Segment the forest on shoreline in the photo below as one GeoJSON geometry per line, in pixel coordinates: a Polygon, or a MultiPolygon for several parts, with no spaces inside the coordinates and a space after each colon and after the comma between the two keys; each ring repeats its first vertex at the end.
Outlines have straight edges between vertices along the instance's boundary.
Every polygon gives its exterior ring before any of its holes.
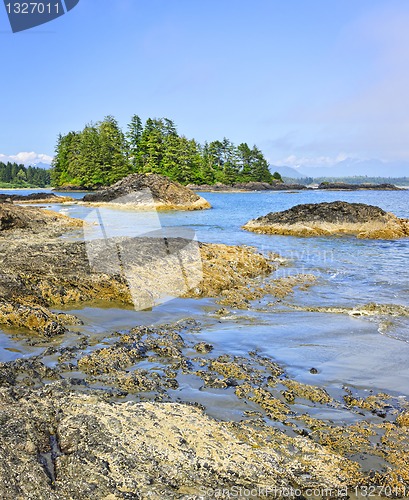
{"type": "Polygon", "coordinates": [[[102,121],[86,125],[82,131],[72,131],[58,137],[51,173],[51,179],[53,187],[64,187],[69,186],[89,189],[111,185],[131,173],[155,173],[164,175],[182,184],[210,184],[221,183],[230,185],[237,182],[250,182],[255,181],[266,182],[281,181],[281,175],[270,172],[268,163],[258,146],[249,147],[246,142],[236,146],[227,138],[201,144],[178,133],[175,123],[167,118],[148,118],[143,126],[139,115],[134,115],[127,127],[126,133],[122,131],[114,117],[108,116],[102,121]]]}
{"type": "Polygon", "coordinates": [[[27,167],[22,164],[7,162],[8,163],[0,162],[0,188],[26,188],[37,187],[42,188],[50,186],[51,179],[50,178],[50,171],[44,169],[39,167],[31,166],[27,167]]]}
{"type": "Polygon", "coordinates": [[[386,177],[355,175],[357,176],[333,177],[310,177],[296,178],[283,176],[284,182],[291,183],[297,183],[305,185],[319,184],[323,182],[331,182],[353,184],[359,185],[366,184],[379,184],[386,183],[403,186],[409,186],[409,177],[386,177]]]}

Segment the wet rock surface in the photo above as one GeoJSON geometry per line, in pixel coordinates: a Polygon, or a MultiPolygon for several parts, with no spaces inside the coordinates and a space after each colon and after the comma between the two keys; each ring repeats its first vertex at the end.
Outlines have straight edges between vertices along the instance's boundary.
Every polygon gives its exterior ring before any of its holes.
{"type": "Polygon", "coordinates": [[[89,203],[107,203],[126,206],[130,206],[143,208],[149,207],[159,209],[181,209],[190,210],[210,208],[210,204],[187,188],[177,183],[172,181],[168,178],[157,174],[132,174],[121,180],[111,186],[96,192],[85,195],[82,201],[89,203]]]}
{"type": "Polygon", "coordinates": [[[282,212],[272,212],[262,217],[249,221],[243,228],[250,231],[268,234],[276,234],[300,236],[355,235],[360,238],[389,239],[409,237],[409,220],[401,219],[390,213],[386,212],[378,207],[359,203],[337,202],[298,205],[282,212]]]}
{"type": "Polygon", "coordinates": [[[345,388],[343,400],[335,398],[321,388],[301,383],[288,377],[285,370],[272,359],[251,351],[244,357],[213,353],[208,347],[201,352],[195,349],[201,336],[201,325],[191,318],[177,323],[153,327],[139,326],[111,337],[110,346],[102,349],[94,347],[79,335],[77,344],[68,349],[58,344],[48,348],[40,356],[0,364],[0,433],[2,441],[0,452],[0,489],[2,498],[143,498],[156,495],[162,498],[202,498],[205,491],[220,487],[233,492],[235,487],[256,488],[266,486],[287,489],[329,488],[352,491],[362,485],[373,485],[393,488],[395,498],[401,496],[409,485],[409,470],[406,458],[409,447],[408,407],[406,401],[383,394],[364,396],[345,388]],[[180,384],[187,376],[202,382],[202,390],[222,395],[227,391],[237,399],[236,408],[242,407],[241,419],[215,420],[207,415],[204,407],[181,400],[180,384]],[[342,410],[352,416],[345,423],[322,420],[315,415],[321,407],[325,413],[342,410]]]}
{"type": "MultiPolygon", "coordinates": [[[[0,496],[5,499],[198,498],[214,495],[215,488],[277,488],[278,492],[332,487],[333,492],[369,485],[388,487],[396,498],[408,491],[409,407],[405,399],[384,394],[372,394],[343,387],[336,394],[291,378],[283,366],[254,350],[245,356],[221,353],[217,342],[206,342],[199,323],[192,319],[159,326],[137,326],[129,331],[107,332],[97,342],[91,334],[73,328],[78,319],[49,309],[96,299],[130,304],[133,300],[124,276],[91,269],[84,242],[69,242],[57,238],[63,229],[72,228],[70,220],[56,218],[51,225],[53,236],[39,223],[34,232],[28,224],[0,231],[0,319],[36,353],[0,364],[0,496]],[[201,394],[230,401],[230,408],[220,420],[213,419],[207,406],[184,394],[183,388],[190,384],[201,394]],[[345,418],[330,419],[332,412],[345,418]]],[[[315,283],[315,276],[303,275],[266,279],[279,263],[272,255],[269,259],[250,248],[200,244],[203,278],[186,296],[193,297],[214,297],[222,306],[207,321],[231,321],[231,309],[250,309],[267,294],[281,301],[297,288],[302,290],[315,283]]],[[[355,309],[374,315],[406,315],[405,307],[369,304],[355,309]]],[[[140,239],[141,254],[135,253],[135,262],[152,252],[152,239],[140,239]]],[[[185,249],[186,242],[176,240],[169,245],[185,249]]],[[[149,272],[157,268],[153,258],[149,272]]],[[[35,212],[37,218],[45,211],[35,212]]]]}
{"type": "Polygon", "coordinates": [[[0,321],[7,325],[27,328],[47,336],[63,334],[66,317],[49,312],[48,308],[81,303],[95,300],[133,305],[139,304],[141,309],[152,306],[162,295],[194,297],[222,297],[228,303],[241,301],[244,308],[249,300],[260,295],[261,291],[256,289],[259,278],[271,273],[275,267],[268,259],[250,248],[211,244],[199,244],[183,238],[123,238],[107,240],[97,240],[90,243],[79,241],[70,242],[59,238],[62,233],[82,226],[82,222],[37,208],[20,207],[4,203],[0,209],[0,221],[3,228],[0,233],[0,321]]]}

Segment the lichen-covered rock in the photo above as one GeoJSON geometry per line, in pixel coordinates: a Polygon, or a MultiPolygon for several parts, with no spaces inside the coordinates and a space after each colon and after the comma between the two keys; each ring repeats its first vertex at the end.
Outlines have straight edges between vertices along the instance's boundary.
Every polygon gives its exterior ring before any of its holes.
{"type": "Polygon", "coordinates": [[[298,381],[288,379],[282,381],[282,384],[286,386],[289,392],[283,394],[288,401],[293,401],[297,398],[306,399],[314,402],[324,404],[329,403],[333,400],[329,395],[326,390],[318,387],[298,382],[298,381]]]}
{"type": "Polygon", "coordinates": [[[113,372],[124,369],[132,365],[145,355],[146,348],[138,345],[128,345],[123,346],[115,346],[108,348],[99,349],[88,355],[81,358],[78,363],[78,367],[87,374],[96,375],[113,372]]]}
{"type": "Polygon", "coordinates": [[[94,395],[66,393],[56,383],[37,391],[0,389],[0,437],[2,444],[0,451],[0,494],[3,499],[31,498],[52,500],[74,498],[80,500],[108,498],[165,498],[208,497],[207,493],[223,487],[227,490],[258,488],[312,488],[316,487],[341,488],[356,485],[361,476],[357,465],[302,437],[288,438],[267,428],[258,432],[244,425],[219,422],[205,415],[202,410],[187,405],[171,403],[110,403],[94,395]]]}
{"type": "Polygon", "coordinates": [[[79,320],[72,315],[64,314],[54,314],[46,308],[38,305],[21,304],[10,302],[0,299],[0,324],[23,328],[34,331],[46,337],[52,337],[64,334],[67,330],[64,325],[74,324],[78,324],[79,320]]]}
{"type": "Polygon", "coordinates": [[[211,352],[213,350],[213,346],[210,344],[206,342],[198,342],[194,347],[197,352],[204,354],[211,352]]]}
{"type": "Polygon", "coordinates": [[[400,427],[404,427],[409,428],[409,412],[404,412],[400,414],[399,415],[396,420],[396,421],[399,426],[400,427]]]}
{"type": "Polygon", "coordinates": [[[341,201],[336,202],[298,205],[282,212],[273,212],[248,222],[243,228],[250,231],[266,234],[301,236],[355,235],[359,238],[384,239],[391,239],[409,237],[409,219],[400,219],[391,213],[386,212],[379,207],[358,203],[349,203],[341,201]]]}
{"type": "Polygon", "coordinates": [[[156,174],[131,174],[113,185],[96,192],[85,195],[82,201],[87,203],[98,204],[112,204],[118,206],[146,209],[158,209],[167,210],[171,209],[188,210],[193,210],[210,208],[210,204],[206,200],[192,192],[191,190],[175,182],[164,176],[156,174]]]}

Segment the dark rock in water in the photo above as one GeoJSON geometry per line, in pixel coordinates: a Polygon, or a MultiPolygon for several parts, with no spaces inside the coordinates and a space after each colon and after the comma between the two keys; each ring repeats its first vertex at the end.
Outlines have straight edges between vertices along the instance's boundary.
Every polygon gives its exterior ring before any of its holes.
{"type": "Polygon", "coordinates": [[[294,224],[298,222],[317,221],[321,222],[340,223],[346,222],[351,223],[366,222],[369,220],[375,220],[382,216],[386,215],[385,211],[378,207],[359,203],[350,203],[339,201],[337,202],[310,204],[301,204],[282,212],[269,213],[266,217],[271,223],[294,224]]]}
{"type": "Polygon", "coordinates": [[[269,183],[263,182],[258,182],[252,181],[254,182],[242,183],[234,183],[232,186],[233,189],[245,190],[256,191],[260,191],[269,190],[271,189],[273,185],[269,183]]]}
{"type": "Polygon", "coordinates": [[[82,201],[89,203],[106,203],[144,208],[148,207],[163,209],[179,209],[190,210],[210,208],[210,204],[205,200],[191,191],[191,190],[175,182],[164,176],[156,174],[132,174],[123,179],[111,186],[96,192],[85,195],[82,201]]]}
{"type": "Polygon", "coordinates": [[[350,203],[338,201],[329,203],[307,204],[298,205],[282,212],[272,212],[264,216],[248,222],[243,228],[251,231],[269,234],[276,234],[300,236],[339,235],[346,234],[355,235],[360,238],[391,239],[405,237],[409,237],[409,220],[398,218],[394,215],[386,212],[379,207],[358,203],[350,203]]]}
{"type": "Polygon", "coordinates": [[[272,190],[276,191],[303,190],[312,189],[302,184],[293,184],[281,183],[277,183],[272,185],[272,190]]]}
{"type": "Polygon", "coordinates": [[[212,351],[213,350],[213,346],[211,344],[204,342],[200,342],[194,346],[196,351],[200,353],[208,353],[212,351]]]}
{"type": "Polygon", "coordinates": [[[70,197],[64,197],[58,196],[53,193],[43,193],[39,192],[37,193],[32,193],[27,195],[7,194],[0,194],[0,203],[10,202],[25,203],[46,203],[50,202],[57,203],[61,203],[74,200],[70,197]]]}
{"type": "Polygon", "coordinates": [[[377,184],[369,184],[371,183],[363,184],[351,184],[340,182],[323,182],[319,184],[318,189],[337,190],[402,190],[396,186],[392,184],[387,183],[377,184]]]}

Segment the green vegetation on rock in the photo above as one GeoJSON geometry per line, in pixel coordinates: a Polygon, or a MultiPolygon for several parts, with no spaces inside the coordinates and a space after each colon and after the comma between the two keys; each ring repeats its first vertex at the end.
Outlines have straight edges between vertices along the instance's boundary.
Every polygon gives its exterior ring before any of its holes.
{"type": "Polygon", "coordinates": [[[144,126],[139,116],[133,115],[125,134],[120,128],[116,120],[110,115],[99,123],[86,125],[82,131],[76,132],[72,131],[65,135],[59,135],[56,147],[56,154],[53,161],[52,182],[55,187],[70,186],[89,188],[111,185],[131,173],[155,173],[165,175],[175,181],[185,184],[212,184],[217,183],[232,184],[236,182],[273,182],[282,181],[278,173],[271,174],[262,152],[255,145],[251,148],[245,143],[236,146],[226,138],[201,145],[194,139],[189,139],[179,134],[173,121],[167,118],[155,119],[148,118],[144,126]]]}

